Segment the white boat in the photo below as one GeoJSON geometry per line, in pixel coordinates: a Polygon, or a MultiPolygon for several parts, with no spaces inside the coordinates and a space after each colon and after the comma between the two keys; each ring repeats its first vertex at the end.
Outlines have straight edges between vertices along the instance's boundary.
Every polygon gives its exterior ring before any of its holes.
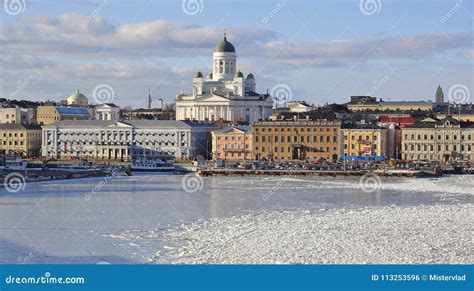
{"type": "Polygon", "coordinates": [[[26,161],[20,157],[5,157],[4,161],[3,162],[1,166],[0,164],[0,170],[26,170],[27,166],[27,161],[26,161]]]}
{"type": "Polygon", "coordinates": [[[174,172],[176,169],[174,165],[171,162],[160,160],[137,159],[132,162],[131,166],[131,170],[134,171],[138,171],[159,172],[174,172]]]}

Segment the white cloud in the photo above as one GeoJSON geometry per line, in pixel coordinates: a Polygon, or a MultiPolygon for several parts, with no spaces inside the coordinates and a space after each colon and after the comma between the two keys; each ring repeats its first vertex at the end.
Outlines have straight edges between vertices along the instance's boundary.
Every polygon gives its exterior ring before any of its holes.
{"type": "MultiPolygon", "coordinates": [[[[157,95],[171,99],[182,89],[189,90],[192,73],[195,69],[187,60],[211,63],[211,54],[216,43],[222,39],[222,27],[174,23],[162,20],[114,25],[99,15],[92,17],[76,13],[66,13],[55,17],[42,15],[18,17],[14,23],[0,22],[0,65],[2,69],[0,95],[6,96],[16,88],[16,83],[31,75],[36,76],[31,85],[22,92],[25,98],[43,99],[52,98],[59,100],[78,88],[87,93],[100,83],[108,83],[125,103],[140,102],[149,87],[154,88],[157,95]],[[172,66],[170,60],[181,60],[172,66]]],[[[304,68],[340,67],[360,63],[364,64],[379,60],[417,60],[435,55],[443,55],[452,51],[463,51],[467,57],[472,58],[474,54],[471,47],[472,33],[407,36],[366,39],[340,39],[327,42],[284,42],[279,34],[271,30],[238,27],[228,29],[228,38],[236,46],[241,66],[248,67],[241,60],[263,65],[259,68],[252,67],[254,72],[261,73],[262,78],[269,82],[269,75],[291,78],[289,71],[304,68]]]]}

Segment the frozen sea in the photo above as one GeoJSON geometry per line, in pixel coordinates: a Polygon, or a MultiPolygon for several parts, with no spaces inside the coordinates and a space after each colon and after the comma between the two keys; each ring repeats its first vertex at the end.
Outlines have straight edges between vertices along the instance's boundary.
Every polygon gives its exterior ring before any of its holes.
{"type": "Polygon", "coordinates": [[[148,263],[152,262],[161,263],[474,263],[472,256],[474,208],[474,176],[453,176],[431,179],[384,179],[372,192],[364,191],[358,179],[271,177],[196,177],[177,175],[140,174],[129,177],[96,178],[30,183],[20,193],[9,193],[0,187],[0,263],[148,263]]]}

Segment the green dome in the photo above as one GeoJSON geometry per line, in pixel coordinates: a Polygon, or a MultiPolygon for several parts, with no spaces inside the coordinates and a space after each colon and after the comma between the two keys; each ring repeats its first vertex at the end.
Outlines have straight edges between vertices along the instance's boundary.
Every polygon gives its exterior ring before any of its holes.
{"type": "Polygon", "coordinates": [[[240,73],[240,69],[236,74],[235,77],[238,78],[243,78],[244,76],[242,73],[241,71],[240,73]]]}
{"type": "Polygon", "coordinates": [[[213,79],[213,75],[214,74],[210,73],[207,75],[207,79],[212,80],[213,79]]]}
{"type": "Polygon", "coordinates": [[[246,78],[247,79],[254,79],[254,75],[251,73],[249,73],[246,78]]]}
{"type": "Polygon", "coordinates": [[[68,97],[66,101],[67,103],[67,105],[74,105],[87,106],[88,104],[88,98],[84,95],[79,92],[79,90],[76,90],[76,92],[68,97]]]}
{"type": "Polygon", "coordinates": [[[235,54],[235,48],[231,43],[227,41],[226,36],[224,36],[224,39],[220,42],[217,45],[214,52],[234,52],[235,54]]]}
{"type": "Polygon", "coordinates": [[[194,78],[203,78],[203,74],[199,71],[194,74],[194,78]]]}

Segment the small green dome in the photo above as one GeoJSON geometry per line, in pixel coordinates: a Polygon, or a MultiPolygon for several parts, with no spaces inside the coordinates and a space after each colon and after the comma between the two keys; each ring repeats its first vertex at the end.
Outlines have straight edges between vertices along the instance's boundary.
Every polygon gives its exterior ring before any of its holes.
{"type": "Polygon", "coordinates": [[[235,48],[231,43],[227,41],[226,34],[224,34],[224,39],[220,42],[217,45],[214,52],[234,52],[235,54],[235,48]]]}
{"type": "Polygon", "coordinates": [[[76,90],[76,92],[68,97],[66,101],[67,103],[67,105],[74,105],[87,106],[88,104],[88,98],[84,95],[79,92],[79,90],[76,90]]]}
{"type": "Polygon", "coordinates": [[[249,73],[246,78],[247,79],[254,79],[254,75],[251,73],[249,73]]]}
{"type": "Polygon", "coordinates": [[[207,75],[207,79],[210,80],[212,80],[213,79],[213,75],[214,74],[210,73],[207,75]]]}
{"type": "Polygon", "coordinates": [[[194,74],[194,78],[203,78],[203,74],[199,71],[194,74]]]}
{"type": "Polygon", "coordinates": [[[236,73],[235,77],[238,78],[243,78],[244,76],[242,72],[240,72],[240,70],[236,73]]]}

